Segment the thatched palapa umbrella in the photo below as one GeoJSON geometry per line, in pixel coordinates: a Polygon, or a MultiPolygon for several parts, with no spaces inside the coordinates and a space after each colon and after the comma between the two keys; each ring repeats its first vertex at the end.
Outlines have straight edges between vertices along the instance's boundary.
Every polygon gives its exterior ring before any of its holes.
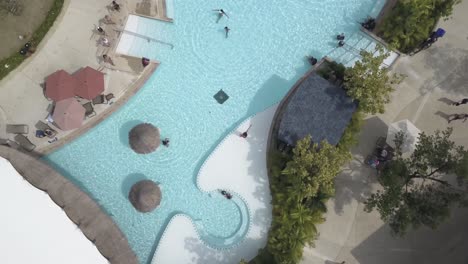
{"type": "Polygon", "coordinates": [[[142,154],[146,154],[150,153],[154,151],[159,147],[160,143],[160,134],[158,129],[152,125],[148,123],[144,123],[136,126],[129,132],[129,143],[132,149],[137,153],[142,154]]]}
{"type": "Polygon", "coordinates": [[[149,212],[155,209],[160,204],[161,200],[161,190],[157,184],[150,180],[142,180],[133,185],[129,193],[129,199],[132,204],[138,211],[143,212],[149,212]]]}

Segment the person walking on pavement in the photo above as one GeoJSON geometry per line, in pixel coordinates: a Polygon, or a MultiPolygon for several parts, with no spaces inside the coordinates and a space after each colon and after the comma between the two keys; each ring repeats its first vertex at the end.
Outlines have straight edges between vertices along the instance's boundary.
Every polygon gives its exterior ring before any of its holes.
{"type": "Polygon", "coordinates": [[[465,98],[461,100],[461,101],[453,103],[453,105],[458,106],[463,104],[467,104],[468,102],[468,98],[465,98]]]}
{"type": "Polygon", "coordinates": [[[462,114],[456,114],[450,115],[448,119],[448,123],[450,123],[452,121],[464,119],[463,120],[464,123],[467,119],[468,117],[468,114],[464,114],[466,113],[462,114]]]}

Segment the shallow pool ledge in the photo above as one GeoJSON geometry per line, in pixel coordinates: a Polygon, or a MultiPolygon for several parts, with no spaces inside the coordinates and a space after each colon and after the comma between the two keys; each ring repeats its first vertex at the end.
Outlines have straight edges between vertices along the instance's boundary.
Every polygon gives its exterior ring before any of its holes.
{"type": "Polygon", "coordinates": [[[217,249],[212,248],[209,241],[204,241],[195,223],[187,215],[177,215],[173,217],[164,232],[153,257],[152,263],[221,263],[225,264],[238,263],[242,259],[250,260],[257,255],[259,249],[263,248],[266,244],[272,217],[271,197],[266,165],[266,148],[271,123],[278,104],[275,104],[266,110],[247,119],[221,142],[202,165],[197,178],[197,184],[200,190],[207,192],[226,190],[241,198],[248,208],[249,224],[248,231],[239,243],[229,248],[217,249]],[[238,135],[246,130],[252,124],[248,132],[248,137],[244,139],[238,135]]]}
{"type": "Polygon", "coordinates": [[[138,264],[138,260],[136,255],[130,247],[125,236],[114,222],[87,194],[82,191],[71,182],[47,165],[38,160],[33,157],[8,147],[0,146],[0,156],[8,160],[23,178],[37,188],[46,192],[54,202],[64,210],[67,215],[81,230],[88,239],[93,242],[101,254],[113,264],[138,264]]]}

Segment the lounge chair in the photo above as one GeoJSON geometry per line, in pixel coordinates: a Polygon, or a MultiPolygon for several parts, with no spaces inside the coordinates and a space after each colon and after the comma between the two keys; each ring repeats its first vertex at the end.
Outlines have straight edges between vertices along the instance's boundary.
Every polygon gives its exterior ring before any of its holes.
{"type": "Polygon", "coordinates": [[[9,140],[7,139],[0,138],[0,145],[8,145],[9,144],[9,140]]]}
{"type": "Polygon", "coordinates": [[[110,93],[105,96],[107,102],[108,104],[110,100],[116,97],[114,95],[113,93],[110,93]]]}
{"type": "Polygon", "coordinates": [[[31,142],[27,137],[21,134],[19,134],[14,137],[14,138],[17,143],[24,149],[30,152],[35,149],[36,146],[32,143],[31,142]]]}
{"type": "Polygon", "coordinates": [[[44,130],[42,131],[50,130],[52,133],[49,135],[47,136],[50,138],[54,138],[57,134],[58,132],[52,128],[47,124],[41,121],[38,121],[35,126],[38,130],[44,130]]]}
{"type": "Polygon", "coordinates": [[[102,93],[101,95],[99,95],[92,100],[92,102],[94,105],[99,104],[105,104],[105,97],[102,93]]]}
{"type": "Polygon", "coordinates": [[[7,124],[6,127],[6,131],[7,133],[16,134],[27,134],[29,131],[29,129],[28,125],[20,124],[7,124]]]}
{"type": "Polygon", "coordinates": [[[91,102],[87,102],[89,103],[86,103],[82,105],[85,109],[86,110],[85,115],[88,119],[88,117],[92,117],[96,115],[96,112],[95,112],[91,102]]]}

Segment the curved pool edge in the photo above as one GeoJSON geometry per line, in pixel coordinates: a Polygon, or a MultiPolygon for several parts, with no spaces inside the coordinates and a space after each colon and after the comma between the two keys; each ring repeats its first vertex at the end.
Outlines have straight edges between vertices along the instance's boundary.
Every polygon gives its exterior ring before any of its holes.
{"type": "Polygon", "coordinates": [[[66,178],[57,172],[51,167],[32,156],[26,154],[9,147],[4,146],[0,146],[0,156],[9,161],[22,177],[35,187],[46,192],[57,206],[61,207],[69,218],[96,247],[101,254],[113,264],[138,264],[138,258],[131,248],[124,234],[116,224],[95,201],[66,178]]]}
{"type": "Polygon", "coordinates": [[[248,259],[255,257],[258,251],[266,245],[268,231],[271,223],[271,195],[269,191],[268,178],[266,174],[266,152],[256,152],[255,158],[249,157],[249,149],[266,149],[267,138],[273,116],[278,106],[277,102],[265,110],[249,117],[242,121],[238,126],[225,136],[203,162],[197,175],[196,182],[197,187],[200,191],[208,194],[219,193],[219,190],[225,190],[242,201],[248,211],[248,229],[242,229],[242,221],[234,233],[217,241],[222,242],[245,231],[242,238],[226,247],[218,243],[218,247],[209,241],[211,237],[204,237],[203,230],[190,216],[180,213],[172,217],[163,232],[153,255],[152,263],[163,263],[171,258],[173,262],[175,257],[166,252],[179,247],[181,252],[177,256],[177,260],[181,263],[191,263],[190,258],[202,252],[194,249],[202,245],[209,256],[219,263],[231,263],[238,262],[241,258],[248,259]],[[239,173],[240,177],[235,178],[230,175],[223,174],[224,178],[216,176],[221,175],[211,169],[215,163],[217,168],[224,167],[227,163],[234,164],[234,167],[242,167],[245,171],[239,170],[232,173],[239,173]],[[251,122],[253,125],[247,140],[239,137],[237,132],[246,130],[251,122]],[[242,151],[233,153],[239,160],[229,159],[227,152],[233,152],[233,146],[240,147],[242,151]],[[255,175],[245,172],[252,166],[262,168],[256,171],[255,175]],[[222,260],[214,258],[218,254],[225,256],[222,260]],[[240,180],[236,182],[224,181],[227,178],[240,180]],[[261,195],[254,193],[263,187],[261,195]],[[264,214],[263,219],[259,220],[258,214],[264,214]],[[220,166],[219,159],[225,161],[220,166]],[[252,163],[246,162],[252,159],[252,163]],[[245,166],[237,166],[241,163],[245,166]]]}
{"type": "Polygon", "coordinates": [[[152,61],[143,71],[139,77],[133,82],[115,102],[90,120],[81,127],[72,132],[56,142],[38,150],[35,150],[34,154],[40,157],[47,155],[56,150],[64,146],[87,132],[98,125],[112,115],[112,114],[120,109],[138,92],[153,75],[156,70],[161,63],[157,61],[152,61]]]}

